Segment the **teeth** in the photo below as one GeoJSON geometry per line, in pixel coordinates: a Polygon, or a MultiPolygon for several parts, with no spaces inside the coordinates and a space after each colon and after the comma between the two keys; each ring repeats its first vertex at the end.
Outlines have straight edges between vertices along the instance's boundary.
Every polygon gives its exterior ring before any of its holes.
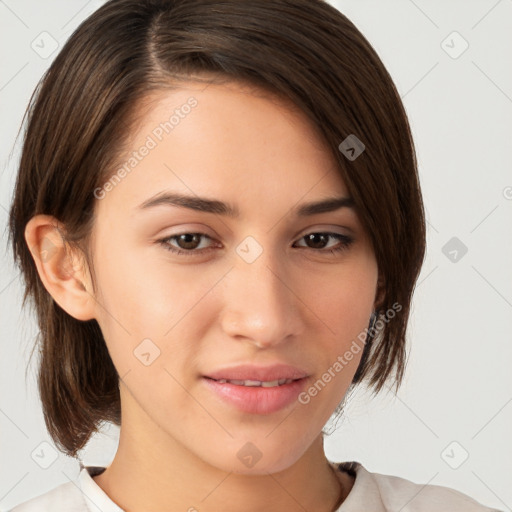
{"type": "Polygon", "coordinates": [[[234,380],[220,379],[216,382],[223,383],[228,383],[236,385],[246,386],[253,387],[273,387],[280,386],[284,384],[287,384],[293,381],[293,379],[282,379],[271,381],[242,380],[234,380]]]}

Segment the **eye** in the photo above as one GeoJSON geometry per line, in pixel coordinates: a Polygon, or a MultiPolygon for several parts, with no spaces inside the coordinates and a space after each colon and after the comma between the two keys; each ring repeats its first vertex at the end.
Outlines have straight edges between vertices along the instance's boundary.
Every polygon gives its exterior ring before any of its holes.
{"type": "MultiPolygon", "coordinates": [[[[202,238],[213,240],[211,237],[203,233],[198,233],[188,232],[170,236],[156,241],[160,244],[167,250],[175,254],[191,257],[208,252],[215,248],[211,246],[201,247],[202,238]],[[175,242],[177,247],[171,243],[175,242]]],[[[324,232],[313,232],[303,236],[300,240],[305,240],[307,244],[312,244],[314,247],[304,247],[319,253],[329,253],[333,254],[347,249],[354,241],[352,237],[338,233],[324,232]],[[338,240],[338,244],[333,247],[329,247],[326,243],[328,244],[329,239],[338,240]]]]}
{"type": "Polygon", "coordinates": [[[333,254],[347,249],[354,241],[352,237],[338,233],[324,232],[313,232],[303,236],[300,240],[304,240],[308,243],[312,244],[314,246],[309,248],[315,250],[318,252],[325,252],[333,254]],[[325,245],[329,238],[338,240],[338,244],[327,248],[325,245]]]}
{"type": "Polygon", "coordinates": [[[177,254],[183,254],[189,256],[194,256],[190,253],[203,253],[212,249],[212,247],[201,248],[201,238],[203,237],[211,240],[211,237],[203,233],[184,233],[180,234],[174,235],[158,241],[160,243],[168,250],[177,254]],[[177,248],[169,243],[172,241],[176,241],[178,245],[177,248]],[[202,250],[195,250],[199,248],[202,250]]]}

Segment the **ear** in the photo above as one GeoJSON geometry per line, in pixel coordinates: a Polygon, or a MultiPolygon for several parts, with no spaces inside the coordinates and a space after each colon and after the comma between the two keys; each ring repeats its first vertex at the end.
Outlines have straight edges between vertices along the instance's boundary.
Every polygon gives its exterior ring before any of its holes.
{"type": "Polygon", "coordinates": [[[58,305],[74,318],[84,321],[95,318],[95,308],[96,302],[93,295],[92,282],[83,255],[66,243],[63,237],[65,230],[63,225],[53,217],[45,215],[36,215],[28,222],[24,233],[26,242],[31,252],[41,280],[44,286],[58,305]]]}
{"type": "Polygon", "coordinates": [[[375,310],[380,309],[384,303],[385,297],[385,280],[381,273],[379,271],[379,275],[377,283],[374,307],[375,310]]]}

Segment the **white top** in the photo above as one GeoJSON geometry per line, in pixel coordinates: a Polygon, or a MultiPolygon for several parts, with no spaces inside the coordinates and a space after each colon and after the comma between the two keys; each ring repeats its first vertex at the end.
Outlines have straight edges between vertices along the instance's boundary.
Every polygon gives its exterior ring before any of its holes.
{"type": "MultiPolygon", "coordinates": [[[[442,486],[417,484],[399,477],[368,472],[359,462],[336,463],[339,469],[355,476],[354,484],[349,494],[337,512],[447,512],[500,512],[484,506],[461,492],[442,486]]],[[[114,503],[92,478],[104,471],[103,467],[81,465],[81,470],[76,483],[72,481],[60,485],[45,493],[29,500],[13,508],[10,512],[54,512],[58,511],[75,512],[125,512],[118,505],[114,503]]]]}

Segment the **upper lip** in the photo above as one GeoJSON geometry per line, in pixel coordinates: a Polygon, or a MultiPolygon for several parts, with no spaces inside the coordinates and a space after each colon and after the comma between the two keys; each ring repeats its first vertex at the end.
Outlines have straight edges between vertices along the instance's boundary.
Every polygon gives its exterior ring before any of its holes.
{"type": "Polygon", "coordinates": [[[223,379],[230,380],[238,380],[271,381],[286,379],[300,379],[308,376],[307,372],[299,368],[284,364],[276,364],[269,366],[258,366],[246,364],[217,370],[209,373],[204,376],[217,380],[223,379]]]}

